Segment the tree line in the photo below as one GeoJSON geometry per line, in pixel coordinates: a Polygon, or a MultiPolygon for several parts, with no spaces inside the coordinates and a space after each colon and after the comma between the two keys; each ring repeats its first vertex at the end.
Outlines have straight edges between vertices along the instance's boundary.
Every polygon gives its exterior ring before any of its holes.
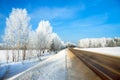
{"type": "Polygon", "coordinates": [[[30,18],[28,14],[26,9],[13,8],[11,13],[10,13],[8,18],[6,20],[6,25],[5,32],[2,38],[3,38],[3,42],[4,44],[3,48],[7,50],[8,50],[7,53],[6,58],[8,62],[9,58],[9,50],[12,50],[12,60],[13,62],[21,60],[23,60],[27,59],[27,58],[32,56],[33,51],[36,50],[36,51],[38,58],[46,51],[44,50],[51,51],[56,51],[61,49],[64,48],[64,43],[57,34],[52,31],[52,27],[49,21],[40,20],[42,21],[40,21],[38,26],[36,30],[32,30],[32,27],[30,23],[30,18]],[[22,51],[22,57],[20,56],[21,54],[22,51]]]}
{"type": "Polygon", "coordinates": [[[87,39],[89,38],[83,39],[82,39],[78,42],[78,46],[82,48],[90,48],[103,47],[115,47],[120,46],[120,38],[118,37],[114,37],[116,38],[91,38],[87,39]]]}

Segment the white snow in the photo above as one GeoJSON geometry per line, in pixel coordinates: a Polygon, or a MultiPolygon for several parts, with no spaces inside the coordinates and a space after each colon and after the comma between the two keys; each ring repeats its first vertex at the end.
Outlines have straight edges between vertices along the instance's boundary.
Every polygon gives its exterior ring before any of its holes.
{"type": "Polygon", "coordinates": [[[99,52],[97,53],[104,54],[114,56],[120,57],[120,47],[105,47],[103,48],[75,48],[73,49],[85,50],[95,52],[99,52]]]}
{"type": "Polygon", "coordinates": [[[9,80],[29,80],[27,79],[32,80],[66,80],[66,68],[65,63],[66,65],[65,60],[65,50],[60,51],[58,54],[57,54],[49,58],[41,63],[40,63],[33,67],[17,75],[12,77],[13,78],[9,78],[9,80]]]}
{"type": "MultiPolygon", "coordinates": [[[[6,58],[7,52],[9,56],[9,62],[12,62],[12,57],[13,53],[12,55],[13,51],[12,53],[13,50],[0,50],[0,65],[2,63],[6,63],[7,62],[6,58]]],[[[20,59],[22,56],[22,52],[23,51],[19,50],[20,54],[20,59]]],[[[14,51],[16,55],[17,57],[18,55],[17,54],[17,50],[14,50],[14,51]]],[[[28,52],[27,50],[26,53],[28,52]]]]}
{"type": "Polygon", "coordinates": [[[37,61],[24,61],[23,63],[21,62],[15,62],[17,63],[13,62],[15,63],[10,63],[2,65],[0,68],[0,78],[4,77],[5,79],[13,76],[23,71],[24,71],[29,68],[37,64],[39,62],[37,61]],[[6,73],[6,71],[7,71],[7,72],[6,73]]]}
{"type": "MultiPolygon", "coordinates": [[[[0,65],[1,63],[0,68],[0,80],[4,75],[5,78],[9,78],[19,73],[24,71],[29,68],[37,64],[42,62],[48,58],[56,54],[52,53],[51,54],[47,52],[46,52],[42,55],[41,55],[40,59],[41,57],[41,61],[38,61],[40,60],[36,57],[31,58],[33,59],[22,61],[24,62],[19,61],[21,62],[11,62],[7,64],[6,61],[6,57],[5,59],[6,54],[6,50],[0,50],[1,54],[0,52],[0,61],[1,59],[0,65]],[[7,70],[7,74],[6,72],[7,70]]],[[[12,54],[10,50],[9,54],[11,58],[12,56],[12,54]]]]}
{"type": "MultiPolygon", "coordinates": [[[[6,58],[7,50],[0,50],[0,64],[6,63],[6,58]]],[[[41,58],[44,59],[48,58],[49,55],[49,57],[52,56],[53,52],[52,51],[50,55],[46,50],[45,52],[42,56],[41,58]]],[[[12,50],[8,50],[9,58],[9,62],[12,62],[12,57],[13,53],[12,55],[12,50]]],[[[38,56],[37,55],[37,54],[36,50],[33,50],[33,52],[31,56],[31,58],[38,56]]],[[[19,53],[21,59],[22,57],[22,51],[21,50],[19,51],[20,55],[19,53]]],[[[16,53],[16,56],[18,56],[17,53],[17,49],[15,53],[16,53]]],[[[26,54],[28,54],[28,51],[26,51],[26,54]]]]}

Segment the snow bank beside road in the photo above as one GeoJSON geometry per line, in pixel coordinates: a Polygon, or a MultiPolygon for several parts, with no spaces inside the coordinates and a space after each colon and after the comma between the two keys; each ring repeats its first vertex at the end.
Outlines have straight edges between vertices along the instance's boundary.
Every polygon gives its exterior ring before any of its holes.
{"type": "Polygon", "coordinates": [[[103,54],[115,56],[120,57],[120,47],[107,47],[103,48],[75,48],[73,49],[85,50],[89,51],[96,52],[103,54]]]}
{"type": "MultiPolygon", "coordinates": [[[[52,53],[51,54],[47,52],[43,54],[42,54],[40,58],[41,58],[41,61],[38,61],[40,60],[36,57],[33,58],[29,60],[26,60],[17,62],[13,62],[6,64],[8,63],[2,63],[0,66],[0,79],[4,77],[4,79],[10,78],[11,77],[26,70],[31,67],[39,63],[40,63],[45,60],[54,55],[56,54],[52,53]]],[[[0,53],[4,55],[6,54],[2,53],[0,53]]],[[[1,55],[0,58],[1,60],[1,55]]]]}
{"type": "Polygon", "coordinates": [[[57,54],[52,57],[51,57],[48,59],[29,69],[28,70],[21,73],[15,76],[14,76],[8,80],[29,80],[27,79],[32,80],[66,80],[66,75],[65,60],[65,50],[63,50],[61,51],[57,54]]]}

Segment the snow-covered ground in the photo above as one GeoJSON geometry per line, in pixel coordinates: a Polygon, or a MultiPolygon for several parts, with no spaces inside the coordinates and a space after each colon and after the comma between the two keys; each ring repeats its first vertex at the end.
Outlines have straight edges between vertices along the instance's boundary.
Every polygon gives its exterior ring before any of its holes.
{"type": "MultiPolygon", "coordinates": [[[[5,59],[6,53],[5,52],[7,52],[3,50],[1,51],[0,52],[4,52],[3,53],[0,53],[0,57],[2,64],[1,62],[0,69],[0,80],[4,75],[5,78],[9,78],[19,73],[24,71],[29,68],[37,64],[42,62],[48,58],[56,54],[53,53],[50,54],[48,53],[47,52],[42,55],[41,57],[41,61],[39,61],[37,57],[35,57],[29,60],[26,60],[22,62],[12,62],[7,64],[6,61],[6,57],[5,59]]],[[[11,56],[10,52],[9,55],[11,56]]]]}
{"type": "MultiPolygon", "coordinates": [[[[12,62],[12,57],[13,53],[12,55],[13,51],[13,50],[0,50],[0,63],[6,63],[7,62],[6,58],[7,52],[9,56],[9,62],[12,62]]],[[[14,52],[17,57],[18,55],[18,50],[14,50],[14,52]]],[[[22,55],[22,51],[19,51],[20,55],[19,53],[20,57],[20,59],[22,55]]],[[[27,51],[26,50],[26,52],[27,52],[27,51]]]]}
{"type": "Polygon", "coordinates": [[[76,48],[74,49],[85,50],[95,52],[97,52],[103,54],[115,56],[120,57],[120,47],[106,47],[102,48],[76,48]]]}
{"type": "Polygon", "coordinates": [[[20,62],[12,63],[5,64],[0,67],[0,80],[2,77],[7,78],[11,77],[27,69],[37,64],[39,62],[37,61],[25,61],[24,63],[20,62]]]}
{"type": "Polygon", "coordinates": [[[32,80],[66,80],[66,70],[67,72],[66,68],[65,63],[66,65],[65,60],[66,62],[65,57],[65,50],[60,51],[58,54],[57,54],[49,58],[33,67],[19,74],[14,76],[11,78],[8,79],[11,80],[29,80],[27,79],[32,80]]]}
{"type": "MultiPolygon", "coordinates": [[[[7,61],[6,62],[6,57],[7,53],[8,53],[9,57],[9,62],[12,62],[12,57],[13,53],[12,55],[13,51],[13,50],[8,50],[9,51],[7,52],[7,50],[1,50],[0,51],[0,63],[6,63],[7,61]]],[[[51,54],[48,53],[46,49],[43,55],[42,54],[42,59],[47,57],[48,56],[49,56],[55,52],[51,52],[51,54]]],[[[30,56],[31,58],[36,57],[38,52],[35,50],[33,50],[30,56]]],[[[22,53],[23,53],[21,49],[19,52],[19,56],[21,60],[22,58],[22,53]]],[[[18,50],[14,50],[15,55],[16,55],[17,58],[18,55],[18,50]]],[[[29,51],[27,49],[26,54],[29,54],[29,51]]]]}

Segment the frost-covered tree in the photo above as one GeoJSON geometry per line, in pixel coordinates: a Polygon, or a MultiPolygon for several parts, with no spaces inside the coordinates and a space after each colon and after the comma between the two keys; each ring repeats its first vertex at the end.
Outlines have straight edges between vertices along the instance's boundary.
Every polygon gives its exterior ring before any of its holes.
{"type": "Polygon", "coordinates": [[[116,41],[116,46],[120,46],[120,38],[116,37],[114,39],[115,43],[116,41]]]}
{"type": "Polygon", "coordinates": [[[59,37],[56,33],[52,33],[51,36],[50,49],[51,50],[55,50],[53,51],[58,50],[59,50],[63,48],[64,47],[64,43],[59,37]]]}
{"type": "Polygon", "coordinates": [[[40,50],[45,49],[48,47],[47,45],[49,41],[51,33],[52,33],[52,28],[49,22],[50,21],[46,21],[42,20],[42,22],[41,20],[37,29],[36,30],[37,40],[38,46],[37,44],[38,49],[42,49],[40,50]]]}
{"type": "Polygon", "coordinates": [[[79,46],[82,47],[89,47],[89,39],[81,39],[79,42],[79,46]]]}
{"type": "Polygon", "coordinates": [[[19,57],[19,50],[22,49],[23,49],[23,58],[21,59],[25,60],[26,53],[25,49],[26,51],[26,46],[28,42],[29,31],[30,29],[30,23],[29,25],[30,18],[27,13],[26,9],[22,9],[16,8],[18,9],[13,8],[12,11],[9,16],[6,20],[6,24],[5,35],[3,37],[4,42],[6,43],[8,47],[14,49],[18,49],[18,59],[19,57]]]}
{"type": "Polygon", "coordinates": [[[36,30],[36,48],[38,51],[38,56],[39,58],[41,54],[45,52],[43,51],[48,48],[48,45],[51,33],[52,33],[52,28],[49,22],[50,21],[46,21],[42,20],[43,21],[40,21],[37,29],[36,30]]]}
{"type": "Polygon", "coordinates": [[[64,42],[59,38],[57,34],[52,32],[52,26],[51,26],[49,21],[45,21],[44,20],[40,21],[40,22],[37,29],[36,30],[36,38],[37,36],[36,41],[36,46],[39,51],[40,55],[39,55],[40,57],[42,51],[43,53],[45,49],[54,50],[59,50],[64,46],[64,42]]]}
{"type": "Polygon", "coordinates": [[[36,32],[32,30],[32,31],[29,32],[28,42],[27,49],[35,49],[36,47],[36,41],[37,39],[36,32]]]}
{"type": "Polygon", "coordinates": [[[18,51],[18,55],[17,57],[15,53],[14,55],[15,52],[13,52],[13,57],[13,61],[17,59],[15,59],[16,56],[18,60],[19,60],[20,56],[19,58],[19,50],[23,50],[23,55],[22,60],[25,60],[26,55],[30,57],[30,55],[26,54],[26,49],[28,49],[30,54],[31,53],[34,48],[37,52],[38,50],[38,58],[41,54],[42,52],[43,54],[46,49],[49,50],[54,47],[54,50],[58,50],[62,49],[63,46],[64,48],[64,42],[59,38],[57,34],[52,32],[52,28],[49,21],[43,21],[45,20],[40,21],[38,27],[35,31],[31,30],[30,23],[29,24],[30,18],[27,13],[26,9],[17,9],[19,8],[15,9],[13,7],[12,11],[9,16],[6,20],[6,24],[5,35],[4,34],[3,39],[7,47],[8,48],[13,49],[17,49],[18,51]]]}

